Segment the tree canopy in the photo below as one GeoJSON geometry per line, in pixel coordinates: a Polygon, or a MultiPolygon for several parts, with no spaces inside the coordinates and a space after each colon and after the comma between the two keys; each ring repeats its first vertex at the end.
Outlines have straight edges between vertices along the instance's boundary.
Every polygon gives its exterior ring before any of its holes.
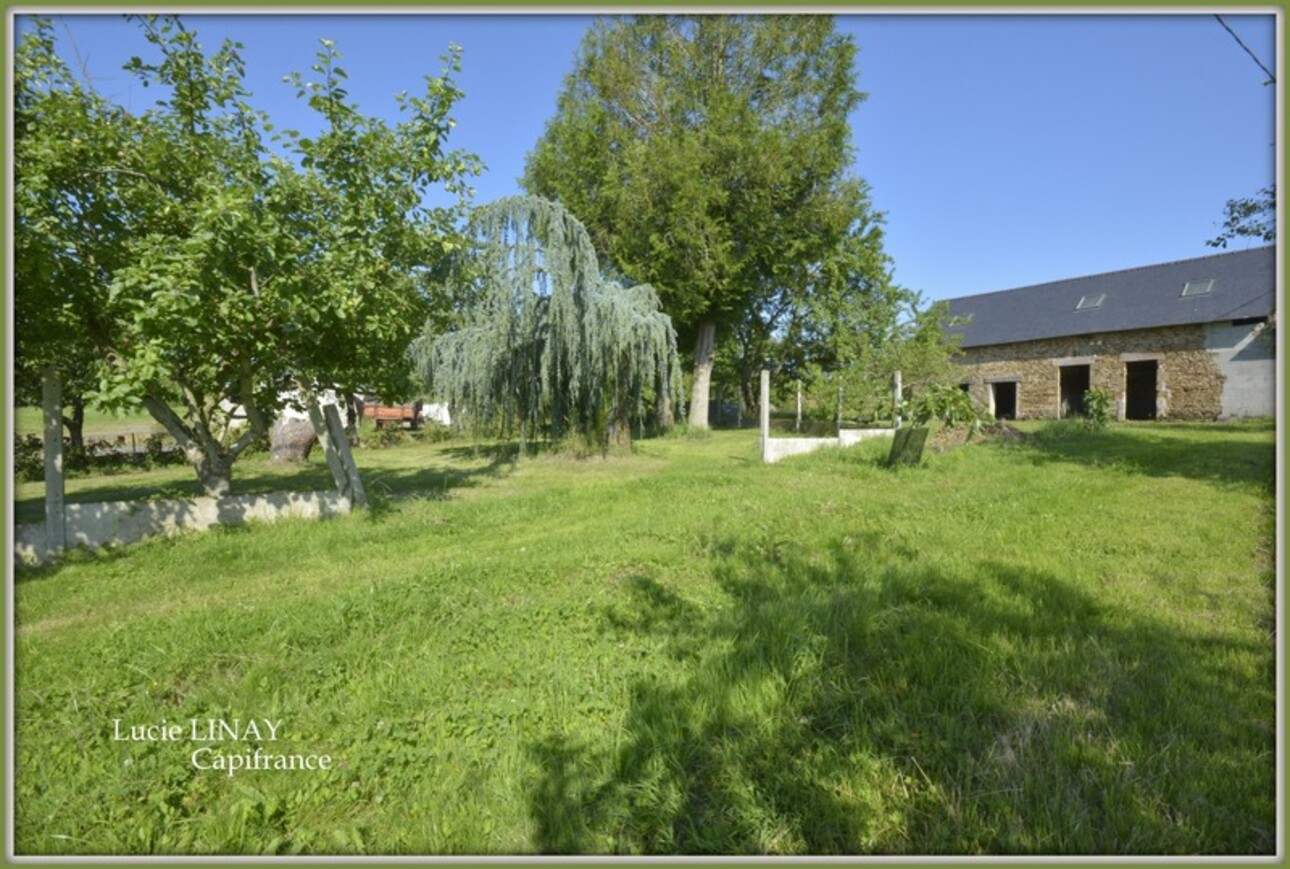
{"type": "Polygon", "coordinates": [[[311,75],[288,78],[318,117],[320,132],[311,138],[294,131],[276,132],[268,117],[251,105],[238,44],[229,41],[210,54],[178,17],[137,19],[156,57],[134,59],[125,67],[160,96],[153,107],[137,115],[100,97],[57,56],[51,26],[42,20],[20,41],[15,64],[15,315],[19,366],[32,367],[64,358],[72,347],[92,347],[96,373],[93,396],[106,406],[142,405],[177,439],[210,494],[227,492],[234,459],[265,432],[291,386],[308,394],[325,387],[396,394],[409,385],[403,351],[435,305],[429,274],[463,242],[457,228],[469,189],[463,180],[479,169],[475,156],[446,150],[460,53],[452,47],[441,76],[426,79],[423,95],[399,97],[406,119],[393,126],[365,116],[349,101],[339,51],[324,39],[311,75]],[[457,205],[430,207],[425,194],[439,186],[458,196],[457,205]],[[231,407],[243,407],[248,425],[241,434],[230,434],[231,407]]]}
{"type": "Polygon", "coordinates": [[[729,331],[779,296],[808,285],[810,271],[826,259],[868,205],[861,185],[846,175],[852,155],[848,114],[863,97],[854,85],[854,44],[825,16],[712,15],[650,16],[598,19],[585,36],[575,66],[560,95],[556,113],[528,159],[523,183],[530,192],[561,201],[586,224],[596,245],[618,270],[652,283],[685,341],[695,342],[690,424],[706,428],[709,383],[717,330],[729,331]]]}
{"type": "Polygon", "coordinates": [[[522,440],[545,433],[555,442],[572,433],[604,447],[613,436],[628,437],[630,419],[645,414],[647,400],[677,393],[671,385],[679,375],[675,334],[653,288],[644,284],[626,287],[604,277],[587,230],[560,204],[535,197],[505,198],[475,210],[468,233],[473,240],[473,287],[460,293],[475,300],[461,327],[441,333],[431,323],[409,352],[427,388],[479,425],[508,433],[518,431],[522,440]]]}
{"type": "Polygon", "coordinates": [[[1225,218],[1222,230],[1218,236],[1206,242],[1210,247],[1226,248],[1229,242],[1237,238],[1247,238],[1269,243],[1276,242],[1276,188],[1274,184],[1261,189],[1256,196],[1229,200],[1225,206],[1225,218]]]}

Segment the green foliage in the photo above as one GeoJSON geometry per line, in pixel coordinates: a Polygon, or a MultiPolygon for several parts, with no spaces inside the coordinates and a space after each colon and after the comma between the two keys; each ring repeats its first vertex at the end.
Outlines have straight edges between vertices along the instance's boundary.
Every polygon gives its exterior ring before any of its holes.
{"type": "MultiPolygon", "coordinates": [[[[89,474],[109,474],[131,469],[147,469],[184,464],[185,456],[163,435],[155,434],[144,439],[142,452],[128,450],[123,436],[113,439],[99,438],[88,439],[78,446],[73,444],[70,439],[63,439],[63,461],[66,478],[89,474]]],[[[15,479],[26,482],[44,481],[44,450],[42,437],[29,434],[14,436],[14,467],[15,479]]]]}
{"type": "Polygon", "coordinates": [[[1114,402],[1110,390],[1103,388],[1090,388],[1083,395],[1084,411],[1084,423],[1089,429],[1098,430],[1106,428],[1112,420],[1114,402]]]}
{"type": "Polygon", "coordinates": [[[1205,243],[1211,247],[1226,248],[1229,241],[1238,238],[1249,238],[1268,243],[1276,243],[1276,187],[1274,183],[1262,189],[1253,197],[1228,200],[1225,207],[1225,217],[1222,233],[1205,243]]]}
{"type": "Polygon", "coordinates": [[[913,397],[902,403],[901,414],[910,427],[924,427],[934,420],[949,428],[965,425],[969,430],[969,436],[978,432],[989,420],[966,392],[954,385],[940,384],[931,384],[917,391],[913,397]]]}
{"type": "Polygon", "coordinates": [[[228,42],[209,54],[179,17],[138,19],[153,56],[133,58],[125,69],[161,96],[154,106],[138,114],[104,99],[76,79],[56,55],[50,24],[39,21],[17,47],[15,92],[15,317],[21,335],[20,365],[27,368],[92,345],[95,377],[91,396],[108,409],[142,405],[175,437],[211,493],[226,491],[233,461],[267,432],[269,420],[283,408],[286,387],[396,393],[409,385],[401,356],[380,349],[406,346],[437,303],[430,282],[437,266],[462,247],[456,226],[469,191],[462,180],[479,168],[474,156],[444,150],[452,106],[462,97],[451,76],[459,69],[459,51],[451,50],[442,77],[427,78],[424,95],[400,100],[408,119],[394,126],[362,115],[349,99],[336,47],[325,39],[310,77],[288,76],[324,128],[313,140],[292,131],[275,132],[267,117],[249,103],[239,45],[228,42]],[[224,438],[235,406],[243,407],[249,424],[239,438],[224,438]],[[455,207],[428,207],[425,196],[439,187],[460,197],[455,207]]]}
{"type": "Polygon", "coordinates": [[[899,370],[903,386],[911,391],[921,391],[947,378],[953,369],[959,349],[947,330],[950,320],[946,302],[926,303],[918,294],[896,288],[869,301],[859,295],[845,297],[832,317],[835,326],[814,349],[829,368],[826,391],[842,386],[845,411],[870,419],[888,419],[894,411],[892,400],[893,376],[899,370]]]}
{"type": "MultiPolygon", "coordinates": [[[[791,299],[809,292],[818,272],[852,228],[871,219],[864,185],[846,174],[852,155],[848,115],[863,98],[854,86],[854,43],[836,32],[832,17],[803,15],[645,15],[598,19],[585,35],[576,63],[559,97],[556,113],[528,158],[523,184],[532,193],[560,201],[587,225],[596,246],[618,270],[654,285],[683,342],[696,342],[695,364],[701,364],[703,339],[719,326],[718,345],[737,337],[738,376],[749,390],[769,339],[787,320],[791,299]]],[[[705,426],[708,395],[701,377],[695,377],[691,418],[696,427],[705,426]]]]}
{"type": "Polygon", "coordinates": [[[403,428],[401,424],[391,422],[382,427],[372,426],[371,430],[361,436],[361,441],[364,447],[379,448],[386,448],[405,443],[410,440],[409,432],[403,428]]]}
{"type": "Polygon", "coordinates": [[[38,481],[44,479],[44,456],[43,441],[40,436],[31,434],[23,435],[15,434],[13,450],[13,469],[15,479],[19,481],[38,481]]]}
{"type": "Polygon", "coordinates": [[[425,421],[419,429],[409,432],[411,439],[419,443],[428,444],[439,444],[452,441],[459,436],[453,426],[444,425],[431,421],[425,421]]]}
{"type": "Polygon", "coordinates": [[[553,442],[573,433],[598,447],[607,445],[615,428],[620,437],[628,436],[631,419],[645,414],[647,397],[675,394],[679,368],[671,320],[661,312],[655,291],[648,285],[624,286],[604,279],[588,234],[580,222],[559,204],[534,197],[512,197],[481,207],[473,214],[470,232],[476,240],[476,306],[459,329],[436,335],[431,323],[409,352],[426,388],[449,403],[455,414],[463,411],[475,427],[508,435],[518,430],[522,441],[547,431],[553,442]]]}

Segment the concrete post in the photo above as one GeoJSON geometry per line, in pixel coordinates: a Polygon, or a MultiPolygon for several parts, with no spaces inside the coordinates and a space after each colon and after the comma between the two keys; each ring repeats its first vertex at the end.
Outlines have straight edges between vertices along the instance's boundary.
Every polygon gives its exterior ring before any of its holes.
{"type": "Polygon", "coordinates": [[[896,370],[893,374],[892,380],[893,396],[893,412],[894,428],[899,428],[901,424],[900,405],[902,401],[902,375],[900,370],[896,370]]]}
{"type": "Polygon", "coordinates": [[[305,402],[311,423],[321,445],[338,492],[343,496],[353,499],[349,476],[342,461],[339,451],[329,429],[323,411],[315,400],[310,399],[305,402]]]}
{"type": "Polygon", "coordinates": [[[800,434],[801,428],[802,411],[803,403],[802,384],[800,378],[797,381],[796,402],[795,432],[800,434]]]}
{"type": "Polygon", "coordinates": [[[354,506],[366,506],[365,490],[350,448],[347,436],[337,408],[334,404],[329,404],[324,407],[325,421],[348,482],[351,499],[354,506]]]}
{"type": "Polygon", "coordinates": [[[768,455],[768,444],[770,433],[770,371],[763,368],[760,373],[760,421],[762,461],[766,463],[768,455]]]}
{"type": "Polygon", "coordinates": [[[63,453],[61,381],[57,370],[51,366],[42,371],[42,398],[44,421],[45,522],[46,542],[50,554],[61,552],[66,544],[64,505],[64,458],[63,453]]]}

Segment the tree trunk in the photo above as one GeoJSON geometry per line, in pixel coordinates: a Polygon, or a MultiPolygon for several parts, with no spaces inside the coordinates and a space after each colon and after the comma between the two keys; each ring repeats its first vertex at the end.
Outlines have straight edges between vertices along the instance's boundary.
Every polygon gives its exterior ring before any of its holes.
{"type": "Polygon", "coordinates": [[[231,489],[231,473],[232,463],[224,456],[213,451],[206,451],[201,454],[200,460],[194,462],[194,467],[207,496],[221,498],[228,496],[231,489]]]}
{"type": "Polygon", "coordinates": [[[620,413],[613,416],[606,427],[602,448],[602,452],[606,452],[612,448],[630,447],[632,439],[630,420],[626,415],[620,413]]]}
{"type": "Polygon", "coordinates": [[[70,398],[71,410],[71,416],[62,416],[62,423],[67,429],[70,441],[70,452],[79,454],[84,448],[84,437],[85,399],[80,395],[75,395],[70,398]]]}
{"type": "Polygon", "coordinates": [[[747,408],[750,416],[760,415],[760,399],[754,392],[753,370],[745,369],[741,378],[741,395],[742,399],[740,411],[740,428],[742,428],[743,411],[747,408]]]}
{"type": "Polygon", "coordinates": [[[355,396],[352,392],[347,392],[344,399],[345,411],[345,430],[348,441],[352,448],[357,446],[359,438],[358,431],[358,426],[361,415],[361,409],[355,396]]]}
{"type": "Polygon", "coordinates": [[[693,385],[689,418],[689,426],[694,429],[708,430],[709,426],[709,397],[714,355],[716,322],[709,320],[700,324],[695,352],[693,385]]]}
{"type": "Polygon", "coordinates": [[[264,430],[257,431],[256,420],[262,418],[258,412],[253,412],[248,402],[248,417],[252,424],[249,431],[240,437],[236,443],[225,452],[207,428],[189,428],[179,416],[162,400],[153,395],[144,395],[142,402],[144,407],[156,421],[160,423],[175,440],[196,473],[200,482],[208,496],[219,498],[229,494],[231,487],[231,472],[233,461],[257,436],[265,434],[264,430]]]}
{"type": "Polygon", "coordinates": [[[657,398],[656,411],[657,424],[660,432],[672,428],[675,423],[673,403],[669,384],[664,384],[657,398]]]}

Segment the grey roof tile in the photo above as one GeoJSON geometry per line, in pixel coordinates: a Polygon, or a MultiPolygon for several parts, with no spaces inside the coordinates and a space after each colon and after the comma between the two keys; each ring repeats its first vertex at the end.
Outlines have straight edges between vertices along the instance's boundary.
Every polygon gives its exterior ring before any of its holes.
{"type": "Polygon", "coordinates": [[[951,328],[962,335],[961,347],[985,346],[1051,338],[1269,316],[1275,309],[1276,281],[1276,246],[1268,246],[1000,291],[948,300],[951,316],[971,318],[968,324],[951,328]],[[1190,281],[1212,280],[1210,292],[1183,297],[1183,287],[1190,281]],[[1100,304],[1077,311],[1081,299],[1092,299],[1103,294],[1100,304]]]}

